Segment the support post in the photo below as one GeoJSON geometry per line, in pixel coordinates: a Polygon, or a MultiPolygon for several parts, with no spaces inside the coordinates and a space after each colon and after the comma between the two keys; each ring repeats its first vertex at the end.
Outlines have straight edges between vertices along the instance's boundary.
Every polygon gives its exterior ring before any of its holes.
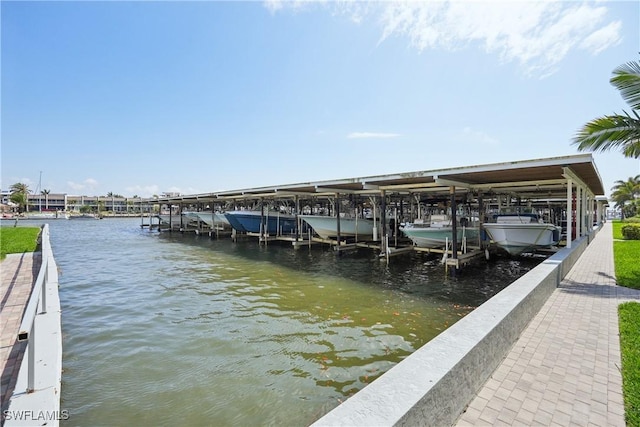
{"type": "Polygon", "coordinates": [[[394,214],[395,215],[394,222],[394,227],[392,231],[393,232],[394,240],[394,247],[398,247],[398,229],[399,231],[398,222],[399,218],[398,217],[398,205],[396,201],[395,205],[394,214]]]}
{"type": "Polygon", "coordinates": [[[337,243],[336,247],[337,255],[340,255],[340,242],[341,238],[340,219],[340,204],[339,195],[337,192],[335,195],[335,202],[336,224],[336,229],[337,239],[336,243],[337,243]]]}
{"type": "Polygon", "coordinates": [[[484,233],[484,227],[483,225],[485,221],[485,216],[483,198],[483,194],[480,190],[478,194],[479,225],[478,242],[478,246],[483,250],[483,242],[482,237],[484,233]]]}
{"type": "Polygon", "coordinates": [[[566,242],[565,246],[570,249],[572,245],[573,226],[572,228],[573,219],[572,186],[572,180],[567,178],[566,210],[566,242]]]}
{"type": "Polygon", "coordinates": [[[260,244],[264,244],[264,238],[266,233],[265,228],[265,222],[264,205],[264,201],[261,197],[260,201],[261,211],[260,233],[260,244]]]}
{"type": "Polygon", "coordinates": [[[300,212],[299,196],[295,194],[295,241],[299,240],[300,233],[299,220],[298,216],[300,212]]]}
{"type": "Polygon", "coordinates": [[[576,187],[576,238],[580,238],[582,235],[582,219],[583,215],[582,206],[583,205],[582,200],[582,189],[579,183],[576,187]]]}
{"type": "Polygon", "coordinates": [[[370,198],[372,207],[373,215],[373,242],[378,241],[378,233],[377,218],[376,209],[375,196],[374,196],[370,198]]]}
{"type": "Polygon", "coordinates": [[[385,252],[387,251],[387,246],[388,240],[386,222],[386,191],[382,189],[381,194],[381,211],[380,215],[382,236],[381,246],[382,246],[381,250],[385,252]]]}
{"type": "Polygon", "coordinates": [[[449,186],[450,194],[451,213],[452,235],[452,257],[454,260],[457,259],[458,242],[457,241],[457,206],[455,196],[455,186],[449,186]]]}

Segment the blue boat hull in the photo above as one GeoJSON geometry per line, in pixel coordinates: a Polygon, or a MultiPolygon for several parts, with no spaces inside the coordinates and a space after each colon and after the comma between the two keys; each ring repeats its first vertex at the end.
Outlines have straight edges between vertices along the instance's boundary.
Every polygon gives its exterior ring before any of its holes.
{"type": "MultiPolygon", "coordinates": [[[[248,211],[235,211],[225,213],[225,216],[233,228],[241,232],[260,233],[262,217],[260,212],[248,211]]],[[[295,233],[296,227],[296,222],[295,217],[287,215],[274,215],[265,215],[264,220],[267,234],[290,234],[295,233]]]]}

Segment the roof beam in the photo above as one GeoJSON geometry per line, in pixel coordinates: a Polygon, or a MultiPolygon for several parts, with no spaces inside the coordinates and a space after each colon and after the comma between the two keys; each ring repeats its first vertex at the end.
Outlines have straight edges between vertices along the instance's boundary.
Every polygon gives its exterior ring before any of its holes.
{"type": "Polygon", "coordinates": [[[570,167],[563,167],[563,174],[562,174],[567,180],[570,179],[575,182],[578,186],[585,188],[589,188],[573,171],[570,167]]]}
{"type": "Polygon", "coordinates": [[[379,185],[369,184],[363,182],[362,187],[363,185],[363,190],[379,190],[380,188],[380,186],[379,185]]]}
{"type": "Polygon", "coordinates": [[[434,182],[430,182],[426,183],[421,183],[399,184],[394,184],[379,186],[381,190],[409,190],[427,188],[441,187],[442,185],[438,183],[434,182]]]}
{"type": "Polygon", "coordinates": [[[317,193],[316,192],[308,191],[297,191],[285,189],[282,190],[276,189],[275,192],[277,195],[286,196],[299,196],[308,197],[317,195],[317,193]]]}
{"type": "Polygon", "coordinates": [[[471,188],[478,189],[498,188],[509,187],[527,186],[538,185],[561,185],[566,183],[566,179],[550,179],[548,180],[526,181],[500,182],[481,184],[475,184],[471,186],[471,188]]]}
{"type": "Polygon", "coordinates": [[[359,192],[360,190],[343,189],[335,188],[328,187],[316,186],[316,192],[334,193],[343,194],[355,194],[359,192]]]}
{"type": "Polygon", "coordinates": [[[467,188],[471,188],[472,184],[460,181],[457,181],[444,178],[440,178],[436,175],[435,174],[434,179],[436,183],[445,186],[449,186],[467,188]]]}

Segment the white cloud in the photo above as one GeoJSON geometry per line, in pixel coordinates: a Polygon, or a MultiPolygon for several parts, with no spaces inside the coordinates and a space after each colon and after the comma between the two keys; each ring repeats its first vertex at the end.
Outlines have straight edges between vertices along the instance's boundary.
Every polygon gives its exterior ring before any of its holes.
{"type": "Polygon", "coordinates": [[[621,40],[620,36],[621,24],[619,21],[611,23],[605,27],[598,29],[584,39],[581,44],[580,47],[595,54],[597,54],[609,47],[619,44],[621,40]]]}
{"type": "Polygon", "coordinates": [[[201,189],[192,187],[180,187],[172,186],[166,191],[173,192],[177,192],[181,194],[199,194],[204,192],[206,192],[201,189]]]}
{"type": "Polygon", "coordinates": [[[202,190],[191,187],[182,188],[177,186],[162,187],[157,184],[152,184],[150,185],[134,185],[125,187],[125,197],[131,197],[135,196],[144,197],[151,197],[155,195],[160,195],[164,193],[194,194],[202,193],[202,190]]]}
{"type": "MultiPolygon", "coordinates": [[[[390,37],[407,37],[410,45],[420,51],[435,49],[454,51],[465,48],[472,44],[479,44],[487,53],[497,55],[503,63],[518,62],[526,75],[542,77],[552,74],[571,50],[580,48],[596,54],[620,43],[621,22],[607,19],[608,10],[605,2],[551,1],[481,1],[459,0],[427,1],[405,0],[354,2],[350,1],[316,2],[311,4],[326,6],[333,13],[349,16],[356,23],[370,20],[381,26],[380,44],[390,37]]],[[[297,0],[269,0],[264,3],[273,13],[285,9],[299,10],[308,2],[297,0]]]]}
{"type": "Polygon", "coordinates": [[[476,144],[496,146],[499,145],[499,140],[482,131],[476,130],[469,127],[462,128],[461,138],[464,143],[471,144],[476,144]]]}
{"type": "Polygon", "coordinates": [[[78,192],[83,191],[93,191],[98,186],[98,182],[92,178],[88,178],[81,182],[82,183],[78,183],[71,181],[67,181],[67,186],[73,190],[78,192]]]}
{"type": "Polygon", "coordinates": [[[160,195],[161,191],[159,190],[159,186],[154,184],[155,185],[141,185],[129,186],[125,188],[128,196],[132,197],[135,195],[142,197],[150,197],[154,195],[160,195]]]}
{"type": "Polygon", "coordinates": [[[352,132],[347,135],[347,139],[354,139],[375,138],[379,139],[382,138],[393,138],[400,137],[402,134],[392,133],[369,132],[352,132]]]}
{"type": "Polygon", "coordinates": [[[264,5],[267,9],[273,13],[274,13],[280,10],[284,7],[282,1],[280,0],[264,0],[264,5]]]}
{"type": "Polygon", "coordinates": [[[402,1],[389,4],[382,15],[383,33],[381,41],[394,35],[408,36],[412,45],[419,50],[432,49],[456,50],[473,43],[480,43],[487,53],[496,53],[503,62],[518,61],[527,74],[544,76],[554,72],[559,64],[571,50],[578,47],[597,53],[619,43],[620,22],[606,23],[607,7],[591,3],[561,2],[553,1],[531,2],[516,1],[506,2],[472,2],[468,1],[424,2],[402,1]]]}
{"type": "Polygon", "coordinates": [[[311,5],[318,4],[324,4],[326,1],[310,0],[264,0],[263,3],[266,8],[272,13],[275,13],[285,8],[296,10],[301,10],[306,7],[311,5]]]}

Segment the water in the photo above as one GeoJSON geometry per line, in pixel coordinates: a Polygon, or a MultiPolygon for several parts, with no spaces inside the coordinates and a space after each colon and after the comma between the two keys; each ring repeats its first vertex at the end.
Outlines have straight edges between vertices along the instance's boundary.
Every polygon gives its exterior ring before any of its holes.
{"type": "Polygon", "coordinates": [[[439,260],[420,253],[394,258],[388,267],[370,250],[361,250],[338,257],[327,246],[295,250],[287,244],[260,247],[254,239],[233,243],[227,239],[216,241],[204,236],[152,232],[139,228],[140,219],[107,219],[99,221],[90,220],[50,221],[51,243],[60,271],[63,341],[63,368],[61,406],[71,414],[65,426],[134,425],[308,425],[360,389],[537,264],[539,259],[502,260],[465,267],[456,278],[447,277],[439,260]]]}

